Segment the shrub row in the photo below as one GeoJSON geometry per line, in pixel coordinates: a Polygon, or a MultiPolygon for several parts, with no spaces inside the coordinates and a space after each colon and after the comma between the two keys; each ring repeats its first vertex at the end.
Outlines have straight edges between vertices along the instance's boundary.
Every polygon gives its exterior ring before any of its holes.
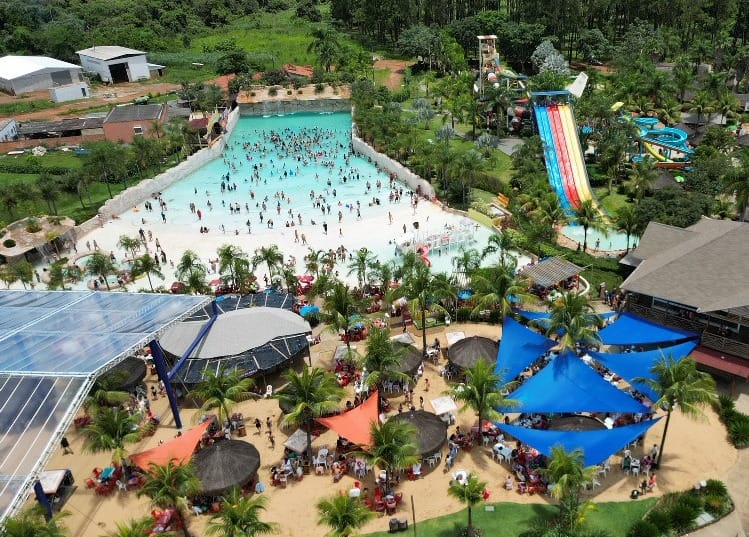
{"type": "Polygon", "coordinates": [[[718,412],[720,419],[727,428],[729,440],[736,448],[741,449],[749,446],[749,416],[735,409],[735,403],[729,396],[721,395],[718,400],[716,411],[718,412]]]}
{"type": "Polygon", "coordinates": [[[20,162],[16,161],[0,160],[0,172],[15,174],[38,174],[43,172],[54,175],[63,175],[69,172],[71,169],[63,166],[44,166],[40,163],[30,162],[20,162]]]}
{"type": "Polygon", "coordinates": [[[717,480],[707,480],[706,486],[698,491],[691,490],[678,493],[667,494],[659,502],[646,516],[643,520],[638,521],[630,527],[626,537],[660,537],[664,535],[683,534],[694,529],[697,517],[704,511],[716,518],[722,517],[732,509],[732,501],[724,484],[717,480]]]}

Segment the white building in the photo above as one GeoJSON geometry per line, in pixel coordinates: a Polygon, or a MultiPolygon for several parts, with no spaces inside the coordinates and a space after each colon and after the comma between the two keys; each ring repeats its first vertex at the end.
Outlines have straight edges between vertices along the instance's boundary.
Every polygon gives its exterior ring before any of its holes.
{"type": "Polygon", "coordinates": [[[0,120],[0,142],[10,141],[15,139],[18,133],[16,120],[11,118],[11,119],[0,120]]]}
{"type": "Polygon", "coordinates": [[[40,56],[9,56],[0,57],[0,89],[12,95],[26,93],[38,90],[45,90],[60,86],[80,83],[84,81],[81,67],[52,58],[40,56]]]}
{"type": "Polygon", "coordinates": [[[141,51],[119,46],[96,46],[83,50],[77,51],[84,70],[98,74],[103,82],[110,83],[132,82],[150,78],[149,66],[146,60],[146,53],[141,51]]]}

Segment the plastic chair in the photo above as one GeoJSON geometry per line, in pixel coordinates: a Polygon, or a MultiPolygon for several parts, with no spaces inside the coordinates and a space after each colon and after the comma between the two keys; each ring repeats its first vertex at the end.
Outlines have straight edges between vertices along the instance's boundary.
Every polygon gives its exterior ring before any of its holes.
{"type": "Polygon", "coordinates": [[[96,487],[96,483],[95,482],[92,478],[88,478],[85,482],[88,489],[91,489],[96,487]]]}
{"type": "Polygon", "coordinates": [[[103,470],[101,468],[95,467],[92,471],[92,472],[98,480],[103,470]]]}
{"type": "Polygon", "coordinates": [[[120,480],[115,481],[119,491],[120,492],[126,492],[127,490],[127,483],[124,482],[120,480]]]}

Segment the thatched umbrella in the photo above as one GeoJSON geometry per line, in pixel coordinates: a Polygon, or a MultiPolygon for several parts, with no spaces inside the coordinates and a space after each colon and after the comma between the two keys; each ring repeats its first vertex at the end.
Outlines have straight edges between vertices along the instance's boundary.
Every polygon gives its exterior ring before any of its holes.
{"type": "Polygon", "coordinates": [[[216,443],[198,452],[193,458],[193,462],[204,493],[209,496],[218,496],[236,486],[243,486],[255,477],[260,465],[260,456],[258,451],[252,444],[239,440],[225,440],[216,443]]]}
{"type": "Polygon", "coordinates": [[[142,382],[146,375],[147,371],[145,362],[141,359],[134,356],[129,356],[102,376],[103,378],[112,379],[115,389],[128,392],[132,391],[142,382]]]}
{"type": "Polygon", "coordinates": [[[402,354],[403,360],[400,366],[392,369],[395,371],[412,375],[414,374],[423,360],[422,352],[412,345],[407,345],[396,341],[393,345],[393,349],[397,352],[402,354]]]}
{"type": "Polygon", "coordinates": [[[447,425],[440,417],[435,414],[421,410],[401,412],[390,419],[411,423],[418,430],[418,454],[422,457],[428,457],[440,450],[447,438],[447,425]]]}
{"type": "Polygon", "coordinates": [[[484,358],[487,363],[491,365],[496,362],[499,346],[498,342],[491,339],[479,336],[472,336],[460,340],[448,348],[448,358],[451,363],[458,367],[465,369],[474,367],[480,358],[484,358]]]}

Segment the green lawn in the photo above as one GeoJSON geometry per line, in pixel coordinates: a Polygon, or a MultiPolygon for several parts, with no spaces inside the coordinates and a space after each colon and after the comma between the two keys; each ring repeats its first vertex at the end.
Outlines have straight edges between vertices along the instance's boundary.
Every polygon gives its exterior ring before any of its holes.
{"type": "Polygon", "coordinates": [[[57,105],[50,100],[40,99],[30,99],[21,97],[17,97],[13,102],[5,103],[0,103],[0,116],[10,116],[37,111],[53,108],[57,105]]]}
{"type": "MultiPolygon", "coordinates": [[[[499,503],[491,504],[495,511],[487,511],[483,505],[473,509],[474,525],[482,529],[485,536],[498,537],[514,537],[531,527],[531,523],[541,517],[549,517],[556,513],[556,508],[546,504],[530,504],[499,503]]],[[[607,530],[613,537],[624,537],[631,524],[643,517],[647,510],[657,501],[653,497],[635,502],[597,503],[598,509],[588,515],[588,527],[607,530]]],[[[467,511],[463,510],[456,513],[417,523],[417,532],[420,537],[454,537],[467,523],[467,511]]],[[[390,534],[386,531],[366,534],[370,537],[385,537],[390,534]]],[[[383,527],[387,525],[389,518],[381,518],[383,527]]],[[[417,518],[419,500],[415,497],[417,518]]]]}
{"type": "Polygon", "coordinates": [[[62,167],[74,169],[80,169],[83,165],[83,160],[72,151],[48,151],[44,156],[36,157],[28,153],[23,155],[14,156],[10,155],[0,155],[0,163],[9,161],[14,162],[19,162],[23,163],[29,161],[40,164],[44,167],[62,167]]]}
{"type": "Polygon", "coordinates": [[[629,204],[627,195],[619,194],[613,188],[611,194],[609,194],[607,185],[602,187],[597,187],[593,188],[594,193],[609,214],[615,215],[618,209],[623,206],[629,204]]]}

